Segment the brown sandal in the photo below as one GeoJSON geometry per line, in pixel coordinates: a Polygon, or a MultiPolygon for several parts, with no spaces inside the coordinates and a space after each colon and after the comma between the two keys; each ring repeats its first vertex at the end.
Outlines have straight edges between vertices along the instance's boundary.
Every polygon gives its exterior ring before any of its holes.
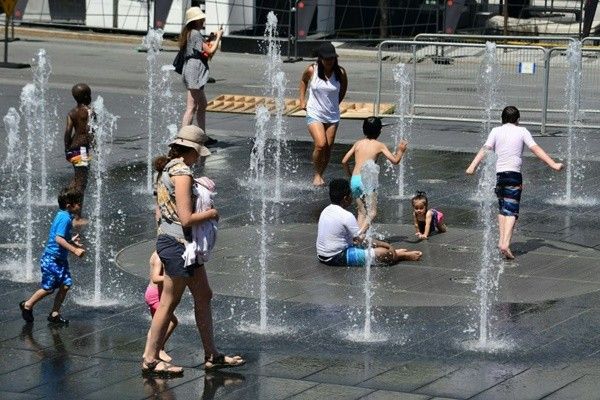
{"type": "Polygon", "coordinates": [[[155,377],[169,379],[183,376],[183,368],[175,366],[169,363],[160,360],[156,360],[149,363],[143,361],[142,366],[142,375],[145,377],[155,377]],[[159,364],[165,365],[162,369],[156,369],[159,364]]]}
{"type": "Polygon", "coordinates": [[[226,368],[231,368],[241,366],[245,364],[246,362],[241,356],[237,355],[227,356],[224,354],[219,354],[215,355],[209,355],[205,356],[205,362],[204,364],[205,370],[214,370],[226,368]],[[226,362],[225,357],[235,358],[238,357],[238,359],[232,362],[226,362]]]}

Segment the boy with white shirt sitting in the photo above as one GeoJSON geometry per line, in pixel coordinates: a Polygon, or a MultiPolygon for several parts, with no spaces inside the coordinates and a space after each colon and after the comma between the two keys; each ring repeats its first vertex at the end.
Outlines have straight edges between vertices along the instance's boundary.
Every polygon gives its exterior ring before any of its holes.
{"type": "Polygon", "coordinates": [[[349,182],[344,179],[335,179],[330,182],[329,189],[331,204],[322,211],[319,219],[316,245],[318,261],[331,266],[365,266],[368,252],[377,262],[391,265],[403,260],[417,261],[423,254],[419,251],[409,251],[405,249],[394,249],[390,244],[377,240],[373,240],[372,248],[368,249],[364,247],[364,236],[367,226],[359,228],[357,220],[352,213],[346,210],[352,203],[352,197],[349,182]]]}

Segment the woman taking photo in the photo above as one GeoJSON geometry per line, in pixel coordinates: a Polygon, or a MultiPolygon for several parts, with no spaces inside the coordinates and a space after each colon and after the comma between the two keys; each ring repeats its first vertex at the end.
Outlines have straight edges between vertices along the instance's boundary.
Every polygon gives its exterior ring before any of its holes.
{"type": "Polygon", "coordinates": [[[243,365],[246,361],[239,356],[226,356],[218,351],[214,342],[211,306],[212,293],[204,266],[196,263],[186,266],[182,257],[187,243],[191,241],[191,228],[208,220],[218,219],[219,215],[215,208],[200,212],[194,212],[193,207],[195,200],[192,196],[192,173],[190,168],[201,157],[210,156],[210,151],[203,145],[207,137],[200,128],[190,125],[181,128],[176,138],[170,145],[167,162],[157,182],[157,201],[160,212],[160,221],[156,246],[156,250],[164,266],[163,290],[159,306],[153,317],[143,357],[142,373],[147,376],[174,377],[183,374],[182,368],[161,360],[159,356],[174,311],[187,287],[193,296],[196,325],[201,337],[205,358],[204,369],[209,370],[243,365]]]}
{"type": "Polygon", "coordinates": [[[317,50],[317,63],[309,65],[303,72],[300,84],[300,106],[306,110],[306,121],[309,132],[314,142],[314,147],[312,155],[312,160],[314,167],[314,174],[313,185],[322,186],[326,185],[323,175],[329,161],[338,126],[340,115],[339,105],[345,97],[347,86],[347,78],[345,70],[338,63],[335,47],[330,43],[324,43],[317,50]],[[308,99],[305,98],[308,90],[308,99]]]}
{"type": "MultiPolygon", "coordinates": [[[[217,50],[223,33],[222,28],[205,40],[200,30],[203,29],[206,17],[199,7],[192,7],[187,10],[185,15],[186,19],[179,38],[179,49],[185,49],[185,56],[186,60],[184,64],[182,74],[183,82],[187,90],[187,96],[186,109],[183,115],[181,126],[191,125],[195,113],[197,125],[205,132],[206,114],[207,100],[204,91],[204,87],[208,81],[209,70],[208,61],[213,57],[217,50]]],[[[205,144],[210,145],[216,143],[216,140],[209,138],[205,144]]]]}

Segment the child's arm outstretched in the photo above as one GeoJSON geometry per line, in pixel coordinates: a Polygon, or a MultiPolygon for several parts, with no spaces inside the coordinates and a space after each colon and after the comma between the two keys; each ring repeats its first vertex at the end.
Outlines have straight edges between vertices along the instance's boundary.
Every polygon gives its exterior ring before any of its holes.
{"type": "Polygon", "coordinates": [[[397,165],[401,161],[402,157],[406,150],[408,141],[404,140],[401,140],[398,144],[395,153],[392,154],[384,144],[382,144],[382,152],[384,155],[392,164],[397,165]]]}
{"type": "Polygon", "coordinates": [[[341,162],[344,169],[348,177],[352,176],[352,172],[350,168],[349,163],[350,159],[354,156],[355,149],[355,145],[353,145],[351,149],[346,153],[341,162]]]}
{"type": "Polygon", "coordinates": [[[553,160],[540,146],[536,144],[536,145],[532,146],[530,149],[534,155],[535,155],[541,160],[546,163],[549,167],[556,171],[560,171],[563,167],[563,163],[558,163],[553,160]]]}
{"type": "Polygon", "coordinates": [[[415,230],[415,236],[417,236],[417,238],[420,234],[419,226],[416,213],[414,211],[413,213],[413,222],[415,230]]]}
{"type": "Polygon", "coordinates": [[[55,239],[56,243],[60,246],[64,248],[78,257],[79,257],[83,256],[85,252],[84,248],[77,244],[78,243],[78,235],[77,235],[72,239],[74,240],[76,244],[72,244],[63,237],[56,234],[55,239]]]}
{"type": "Polygon", "coordinates": [[[488,147],[484,146],[479,151],[474,158],[469,166],[466,171],[466,173],[470,175],[474,174],[475,171],[490,149],[488,147]]]}
{"type": "Polygon", "coordinates": [[[425,219],[425,223],[424,232],[422,233],[418,232],[416,236],[420,239],[427,239],[430,233],[432,218],[433,214],[431,210],[426,211],[425,219]]]}

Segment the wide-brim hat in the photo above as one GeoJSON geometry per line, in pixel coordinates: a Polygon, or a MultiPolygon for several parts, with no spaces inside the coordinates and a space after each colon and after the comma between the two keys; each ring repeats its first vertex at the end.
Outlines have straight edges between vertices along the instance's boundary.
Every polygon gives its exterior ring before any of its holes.
{"type": "Polygon", "coordinates": [[[207,141],[208,137],[201,128],[194,125],[189,125],[181,128],[178,133],[175,139],[169,145],[178,145],[193,148],[201,156],[205,157],[211,154],[210,150],[206,147],[203,144],[207,141]]]}
{"type": "Polygon", "coordinates": [[[199,7],[190,7],[187,11],[186,9],[185,18],[185,25],[193,21],[204,19],[206,19],[206,16],[199,7]]]}
{"type": "Polygon", "coordinates": [[[318,57],[323,58],[321,59],[328,58],[333,58],[337,57],[337,54],[335,48],[332,43],[328,42],[325,42],[318,47],[316,52],[318,57]]]}

